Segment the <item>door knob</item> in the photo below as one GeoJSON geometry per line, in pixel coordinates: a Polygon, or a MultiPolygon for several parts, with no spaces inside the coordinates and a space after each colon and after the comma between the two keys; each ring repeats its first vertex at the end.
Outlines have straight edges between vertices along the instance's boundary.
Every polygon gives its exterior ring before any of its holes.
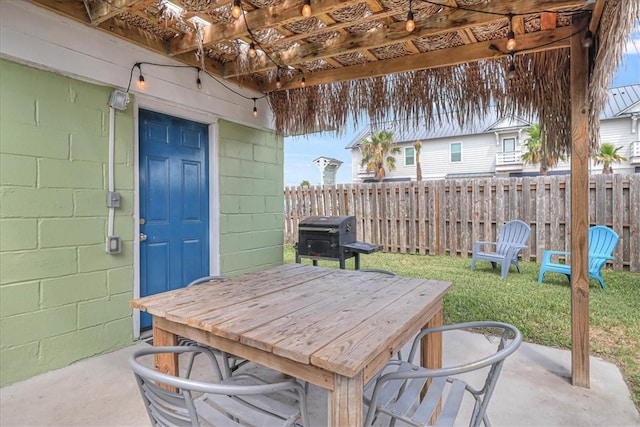
{"type": "Polygon", "coordinates": [[[147,239],[147,235],[143,233],[140,233],[140,241],[143,242],[141,241],[146,241],[147,239]]]}

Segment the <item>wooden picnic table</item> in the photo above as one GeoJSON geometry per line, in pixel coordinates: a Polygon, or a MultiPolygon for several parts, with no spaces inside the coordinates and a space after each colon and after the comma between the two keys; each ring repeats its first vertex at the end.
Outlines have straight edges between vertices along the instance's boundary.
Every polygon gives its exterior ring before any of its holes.
{"type": "MultiPolygon", "coordinates": [[[[442,325],[442,300],[452,283],[367,272],[334,269],[298,264],[287,264],[262,271],[250,273],[133,300],[130,307],[148,312],[153,316],[153,345],[176,345],[176,334],[189,338],[314,384],[329,391],[328,422],[329,426],[358,426],[363,424],[363,387],[389,359],[423,327],[442,325]]],[[[442,338],[436,335],[424,341],[421,350],[423,367],[441,367],[442,338]]],[[[156,359],[156,369],[172,374],[178,371],[178,359],[173,355],[162,355],[156,359]]]]}

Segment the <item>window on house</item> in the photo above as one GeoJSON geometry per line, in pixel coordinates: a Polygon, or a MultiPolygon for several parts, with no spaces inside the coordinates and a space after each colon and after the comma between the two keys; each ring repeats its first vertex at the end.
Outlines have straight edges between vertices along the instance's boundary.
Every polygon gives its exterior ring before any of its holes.
{"type": "Polygon", "coordinates": [[[511,137],[507,138],[503,138],[502,140],[503,144],[503,152],[505,153],[512,152],[516,151],[516,142],[515,138],[511,137]]]}
{"type": "Polygon", "coordinates": [[[415,149],[412,147],[406,147],[404,152],[405,156],[405,165],[407,166],[411,166],[415,164],[415,149]]]}
{"type": "Polygon", "coordinates": [[[462,160],[462,143],[454,143],[450,144],[450,162],[452,163],[457,162],[461,162],[462,160]]]}

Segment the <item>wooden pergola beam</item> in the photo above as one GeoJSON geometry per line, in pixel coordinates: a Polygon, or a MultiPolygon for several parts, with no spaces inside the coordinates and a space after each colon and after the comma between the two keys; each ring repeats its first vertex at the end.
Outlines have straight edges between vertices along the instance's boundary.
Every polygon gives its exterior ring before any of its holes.
{"type": "MultiPolygon", "coordinates": [[[[301,19],[301,1],[289,0],[280,5],[268,8],[263,8],[248,12],[242,17],[229,24],[213,24],[203,29],[203,46],[210,46],[227,39],[233,39],[248,35],[247,26],[253,32],[266,28],[285,25],[288,23],[297,21],[301,19]]],[[[325,0],[312,2],[312,16],[322,15],[348,6],[364,2],[364,0],[325,0]]],[[[173,54],[178,54],[198,49],[198,45],[195,34],[191,33],[172,40],[169,45],[169,51],[173,54]]]]}
{"type": "Polygon", "coordinates": [[[102,22],[125,11],[127,11],[129,7],[135,6],[140,3],[149,3],[149,0],[112,0],[107,2],[100,1],[92,3],[90,7],[90,19],[93,25],[97,25],[102,22]]]}
{"type": "MultiPolygon", "coordinates": [[[[496,52],[490,49],[491,44],[506,52],[506,38],[499,41],[487,41],[445,49],[386,60],[379,61],[332,70],[314,72],[305,75],[305,87],[344,81],[361,79],[415,70],[421,70],[477,61],[494,57],[496,52]]],[[[518,37],[519,52],[531,52],[569,47],[569,36],[576,30],[575,26],[558,28],[553,30],[522,35],[518,37]]],[[[282,90],[302,87],[300,75],[293,81],[284,84],[282,90]]],[[[276,90],[276,86],[272,85],[265,88],[267,92],[276,90]]]]}
{"type": "MultiPolygon", "coordinates": [[[[371,49],[450,32],[507,20],[506,16],[500,16],[495,14],[505,14],[513,12],[513,4],[507,2],[495,4],[491,2],[490,6],[477,5],[478,9],[484,8],[493,12],[488,13],[459,9],[451,9],[428,19],[417,23],[417,29],[410,34],[406,31],[404,22],[398,22],[388,26],[375,29],[364,34],[350,34],[335,41],[311,43],[293,47],[273,55],[277,59],[278,65],[274,64],[266,56],[262,56],[253,63],[251,72],[262,72],[282,66],[293,65],[325,58],[331,56],[353,53],[365,49],[371,49]]],[[[544,10],[551,11],[563,8],[580,6],[584,4],[584,0],[548,1],[529,1],[518,2],[517,9],[519,15],[531,14],[544,10]]],[[[225,77],[233,77],[247,72],[230,65],[225,71],[225,77]]]]}
{"type": "MultiPolygon", "coordinates": [[[[588,49],[583,46],[584,30],[571,36],[570,75],[571,122],[572,137],[571,146],[571,326],[572,348],[572,381],[574,385],[588,388],[590,384],[589,343],[589,281],[588,266],[589,188],[589,123],[588,76],[589,64],[588,49]]],[[[579,28],[586,26],[584,19],[575,24],[579,28]]]]}

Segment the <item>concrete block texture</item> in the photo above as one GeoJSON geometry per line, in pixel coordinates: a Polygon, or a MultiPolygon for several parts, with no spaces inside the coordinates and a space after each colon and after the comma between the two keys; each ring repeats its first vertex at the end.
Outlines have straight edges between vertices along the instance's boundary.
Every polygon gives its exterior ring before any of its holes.
{"type": "Polygon", "coordinates": [[[133,294],[133,287],[134,133],[133,109],[115,112],[115,188],[122,192],[122,206],[115,213],[115,232],[123,238],[123,252],[117,255],[108,255],[105,250],[108,214],[106,199],[108,176],[109,109],[107,102],[112,89],[0,59],[0,84],[2,88],[0,126],[0,345],[0,381],[3,385],[72,363],[80,359],[129,345],[132,338],[132,320],[128,302],[133,294]]]}
{"type": "Polygon", "coordinates": [[[36,161],[33,157],[7,154],[3,154],[0,157],[0,185],[9,185],[20,186],[35,187],[36,183],[36,161]]]}
{"type": "Polygon", "coordinates": [[[37,219],[0,219],[0,252],[27,250],[37,248],[37,230],[38,226],[37,219]]]}

